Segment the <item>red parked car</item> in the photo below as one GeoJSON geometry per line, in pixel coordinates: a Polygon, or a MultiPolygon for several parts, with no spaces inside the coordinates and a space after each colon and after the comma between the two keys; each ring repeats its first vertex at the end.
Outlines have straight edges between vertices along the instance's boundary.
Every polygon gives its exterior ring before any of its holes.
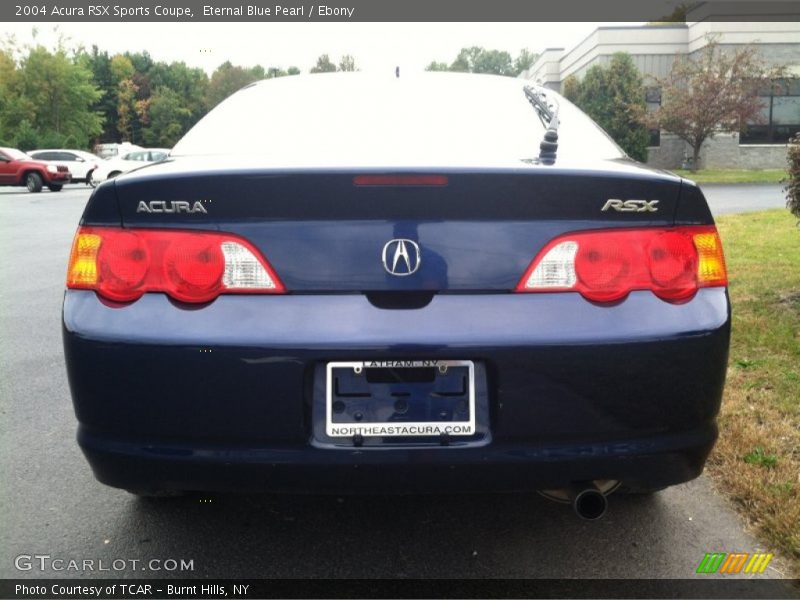
{"type": "Polygon", "coordinates": [[[26,154],[16,149],[0,147],[0,185],[17,186],[26,186],[30,192],[40,192],[45,184],[53,193],[61,190],[64,184],[70,182],[70,174],[67,166],[49,164],[43,161],[34,160],[26,154]]]}

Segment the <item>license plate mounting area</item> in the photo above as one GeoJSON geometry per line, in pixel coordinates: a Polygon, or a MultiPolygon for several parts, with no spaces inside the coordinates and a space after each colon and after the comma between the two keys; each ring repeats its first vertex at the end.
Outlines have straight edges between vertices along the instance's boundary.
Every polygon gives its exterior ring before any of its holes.
{"type": "Polygon", "coordinates": [[[315,385],[315,441],[338,445],[363,446],[420,443],[426,445],[456,445],[463,443],[487,440],[488,412],[485,390],[485,375],[482,367],[469,360],[367,360],[332,362],[322,365],[325,371],[317,373],[315,385]],[[324,379],[324,398],[320,397],[320,379],[324,379]]]}

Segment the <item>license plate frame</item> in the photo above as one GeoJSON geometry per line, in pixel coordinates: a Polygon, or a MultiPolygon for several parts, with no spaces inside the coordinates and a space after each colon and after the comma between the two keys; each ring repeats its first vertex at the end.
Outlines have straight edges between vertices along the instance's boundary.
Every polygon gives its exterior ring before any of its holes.
{"type": "Polygon", "coordinates": [[[475,363],[470,360],[367,360],[363,361],[338,361],[328,362],[325,366],[325,433],[330,439],[338,440],[360,436],[364,438],[427,438],[444,436],[458,438],[471,437],[477,433],[476,422],[476,386],[475,363]],[[335,369],[353,369],[356,374],[365,373],[367,369],[380,369],[433,368],[441,372],[452,367],[467,368],[467,398],[468,420],[428,421],[403,421],[342,423],[333,421],[333,390],[335,369]]]}

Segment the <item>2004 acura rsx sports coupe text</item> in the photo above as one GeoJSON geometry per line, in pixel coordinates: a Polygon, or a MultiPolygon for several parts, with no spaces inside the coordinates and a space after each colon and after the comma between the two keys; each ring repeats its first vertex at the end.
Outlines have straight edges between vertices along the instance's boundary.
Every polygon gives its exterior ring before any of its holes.
{"type": "Polygon", "coordinates": [[[119,177],[96,188],[84,212],[70,256],[63,316],[64,345],[81,446],[100,482],[144,494],[195,490],[336,491],[539,490],[556,499],[572,500],[582,516],[599,517],[612,490],[650,491],[698,477],[717,435],[716,420],[725,378],[730,324],[726,271],[720,241],[705,200],[695,184],[633,162],[588,118],[561,96],[518,79],[456,74],[413,74],[381,78],[358,73],[290,77],[249,85],[215,108],[176,145],[168,160],[119,177]]]}

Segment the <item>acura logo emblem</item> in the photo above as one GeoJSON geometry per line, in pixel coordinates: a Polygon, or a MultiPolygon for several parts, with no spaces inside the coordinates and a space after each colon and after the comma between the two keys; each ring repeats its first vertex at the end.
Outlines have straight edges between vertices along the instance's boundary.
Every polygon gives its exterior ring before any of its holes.
{"type": "Polygon", "coordinates": [[[396,276],[407,276],[416,272],[419,268],[421,263],[420,248],[416,242],[408,239],[393,239],[386,243],[382,252],[382,260],[385,270],[389,273],[396,276]]]}

